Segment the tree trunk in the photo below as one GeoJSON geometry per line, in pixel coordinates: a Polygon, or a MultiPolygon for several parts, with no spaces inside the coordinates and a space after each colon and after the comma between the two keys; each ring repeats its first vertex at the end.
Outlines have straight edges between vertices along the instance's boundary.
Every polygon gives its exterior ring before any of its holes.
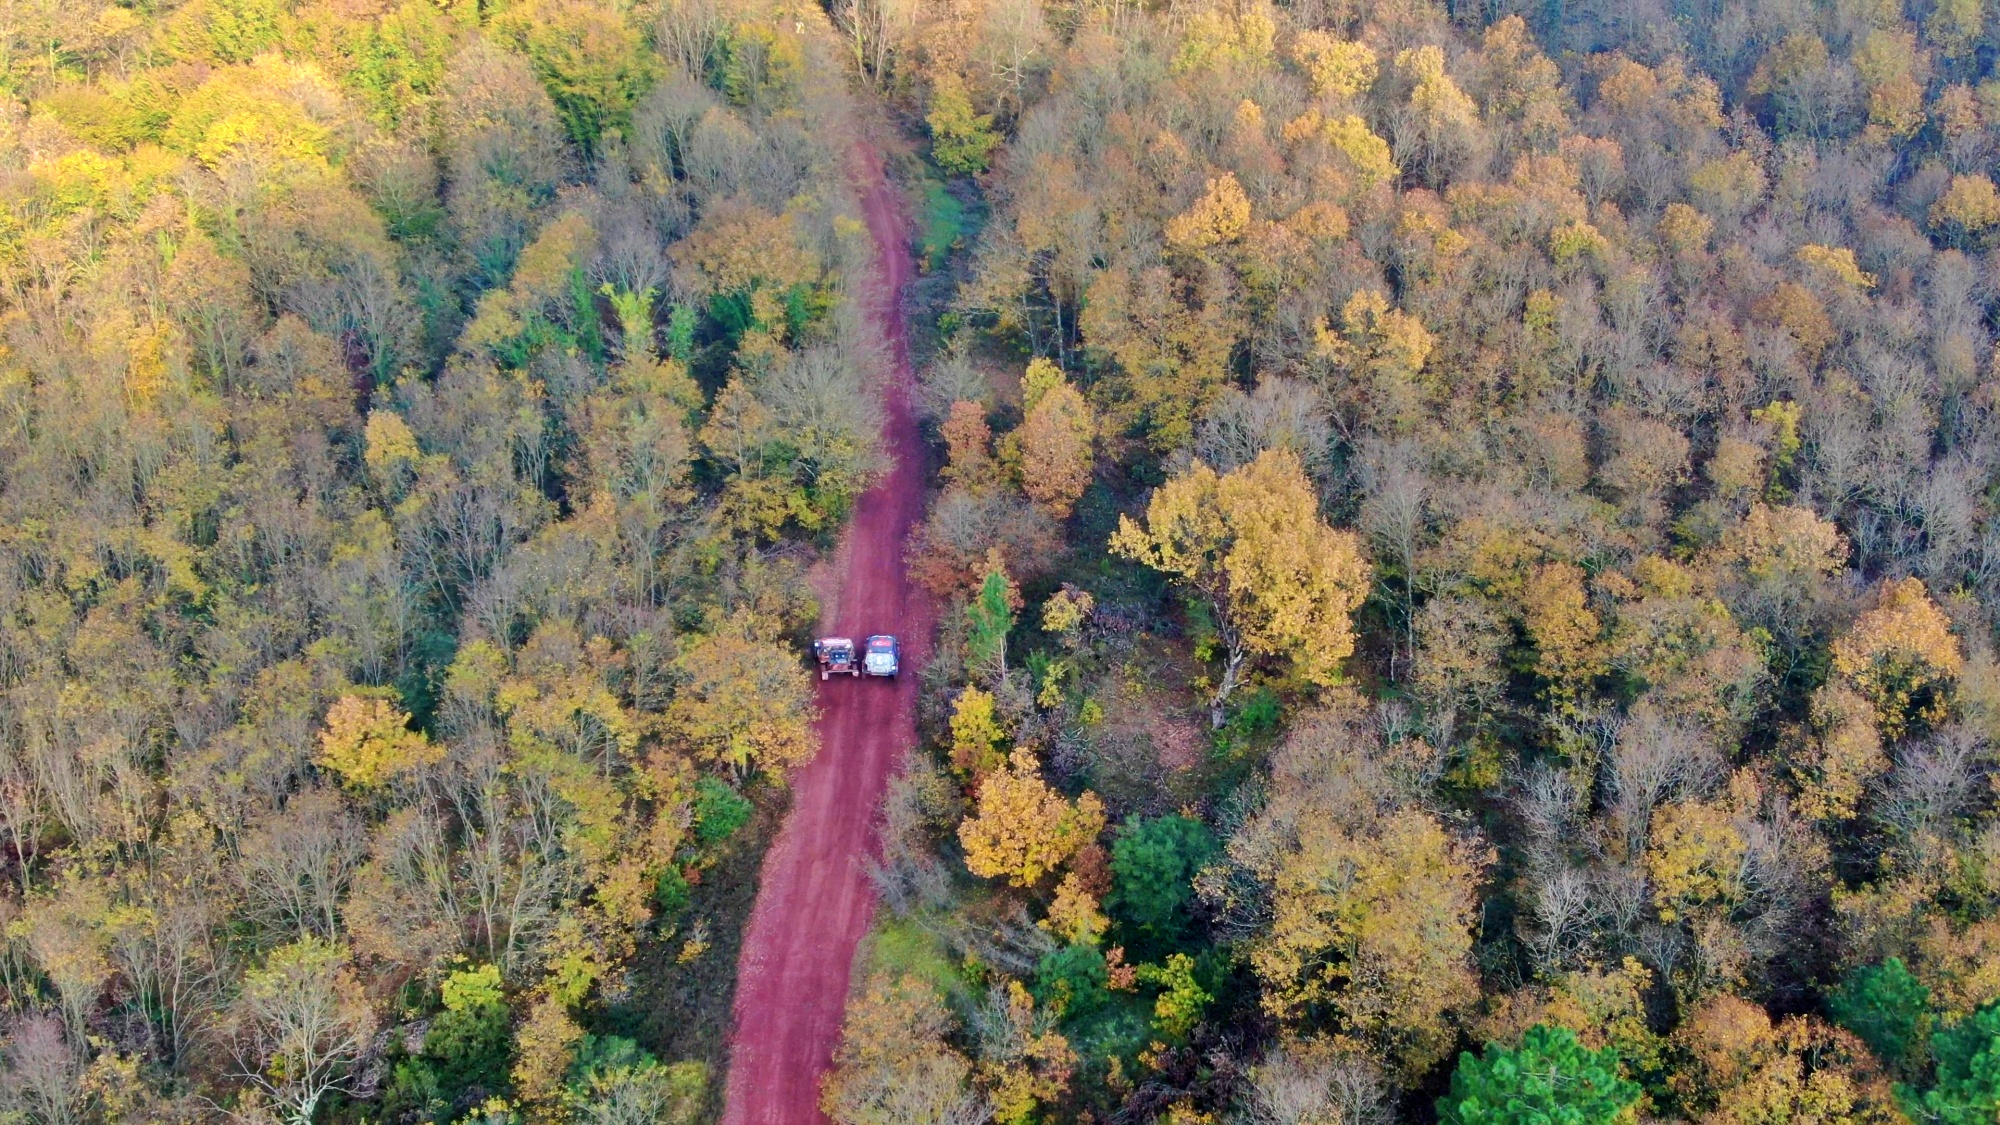
{"type": "Polygon", "coordinates": [[[1211,700],[1210,715],[1212,729],[1221,729],[1225,722],[1225,709],[1227,701],[1239,685],[1240,670],[1247,654],[1240,646],[1231,644],[1222,680],[1211,700]]]}

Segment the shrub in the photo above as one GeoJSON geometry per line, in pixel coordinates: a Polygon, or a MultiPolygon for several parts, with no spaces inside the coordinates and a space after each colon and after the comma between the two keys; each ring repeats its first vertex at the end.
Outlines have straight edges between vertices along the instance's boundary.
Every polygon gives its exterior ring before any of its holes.
{"type": "Polygon", "coordinates": [[[1069,945],[1044,955],[1037,966],[1035,984],[1032,991],[1038,1004],[1058,1013],[1064,1019],[1075,1019],[1088,1015],[1102,1007],[1108,998],[1109,970],[1103,954],[1093,947],[1085,945],[1069,945]]]}
{"type": "Polygon", "coordinates": [[[705,777],[697,781],[695,801],[695,834],[703,844],[712,845],[725,841],[748,822],[753,812],[752,803],[721,779],[705,777]]]}

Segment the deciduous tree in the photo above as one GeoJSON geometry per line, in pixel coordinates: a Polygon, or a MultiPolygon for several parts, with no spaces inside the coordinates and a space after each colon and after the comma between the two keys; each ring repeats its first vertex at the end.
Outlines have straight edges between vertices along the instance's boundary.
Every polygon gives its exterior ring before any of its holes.
{"type": "Polygon", "coordinates": [[[1088,402],[1051,362],[1039,358],[1031,363],[1024,384],[1025,419],[1013,436],[1018,440],[1022,489],[1054,520],[1065,520],[1089,484],[1093,468],[1096,421],[1088,402]]]}
{"type": "Polygon", "coordinates": [[[697,757],[725,764],[742,776],[759,769],[780,780],[809,761],[817,750],[817,738],[811,726],[814,714],[807,677],[792,654],[779,646],[728,627],[690,641],[673,663],[685,680],[665,713],[673,732],[697,757]]]}
{"type": "Polygon", "coordinates": [[[975,810],[959,825],[958,836],[966,851],[966,864],[973,874],[986,878],[1001,878],[1018,887],[1034,886],[1097,838],[1107,823],[1102,803],[1093,793],[1086,792],[1072,803],[1043,780],[1035,757],[1025,749],[1015,749],[1006,767],[987,776],[980,786],[975,810]]]}
{"type": "Polygon", "coordinates": [[[1201,463],[1154,492],[1143,525],[1123,516],[1110,549],[1165,573],[1209,603],[1225,648],[1224,674],[1210,698],[1212,726],[1222,727],[1227,702],[1240,683],[1244,664],[1252,655],[1288,657],[1296,674],[1309,684],[1328,685],[1337,682],[1340,664],[1355,646],[1349,616],[1367,595],[1369,573],[1353,534],[1330,529],[1319,516],[1317,500],[1296,456],[1285,450],[1273,450],[1222,477],[1201,463]]]}
{"type": "Polygon", "coordinates": [[[288,1125],[310,1125],[321,1102],[330,1094],[348,1089],[354,1066],[368,1046],[377,1022],[344,948],[311,936],[273,950],[261,967],[246,974],[242,993],[235,1006],[232,1041],[242,1078],[268,1096],[288,1125]]]}

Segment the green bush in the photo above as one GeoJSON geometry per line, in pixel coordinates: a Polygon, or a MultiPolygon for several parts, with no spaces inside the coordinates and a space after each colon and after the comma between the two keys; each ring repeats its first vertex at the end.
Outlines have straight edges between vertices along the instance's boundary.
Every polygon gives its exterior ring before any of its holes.
{"type": "Polygon", "coordinates": [[[1109,910],[1140,944],[1155,949],[1172,946],[1185,934],[1188,906],[1193,897],[1193,876],[1215,856],[1218,846],[1212,832],[1198,820],[1178,815],[1128,821],[1113,844],[1110,865],[1114,883],[1106,904],[1109,910]]]}
{"type": "Polygon", "coordinates": [[[723,781],[712,777],[703,777],[697,782],[694,806],[696,836],[703,844],[714,845],[726,840],[746,824],[754,813],[752,803],[723,781]]]}
{"type": "Polygon", "coordinates": [[[1257,735],[1276,729],[1282,716],[1281,704],[1276,694],[1265,688],[1259,687],[1241,695],[1232,710],[1227,724],[1232,734],[1241,737],[1257,735]]]}
{"type": "Polygon", "coordinates": [[[450,1105],[444,1096],[434,1067],[423,1058],[404,1056],[393,1063],[389,1080],[385,1085],[382,1096],[382,1109],[386,1120],[399,1121],[414,1119],[432,1121],[449,1113],[450,1105]]]}
{"type": "Polygon", "coordinates": [[[1032,992],[1039,1004],[1057,1013],[1061,1019],[1084,1018],[1102,1007],[1109,997],[1109,981],[1108,966],[1102,953],[1088,945],[1070,945],[1044,955],[1037,966],[1035,983],[1032,992]]]}
{"type": "Polygon", "coordinates": [[[1882,1061],[1899,1067],[1911,1061],[1913,1051],[1920,1047],[1929,1027],[1929,991],[1911,974],[1899,958],[1891,958],[1881,965],[1860,967],[1850,972],[1828,999],[1828,1009],[1835,1022],[1860,1037],[1882,1061]]]}
{"type": "Polygon", "coordinates": [[[632,1122],[647,1122],[653,1125],[690,1125],[700,1118],[706,1102],[709,1073],[705,1063],[689,1062],[665,1065],[625,1037],[585,1035],[571,1069],[565,1098],[570,1120],[582,1125],[621,1125],[632,1122]]]}
{"type": "Polygon", "coordinates": [[[663,920],[671,921],[691,904],[692,888],[679,867],[669,866],[660,873],[655,884],[655,903],[663,920]]]}
{"type": "Polygon", "coordinates": [[[1463,1052],[1452,1078],[1450,1093],[1437,1104],[1439,1119],[1445,1125],[1608,1125],[1625,1117],[1641,1096],[1640,1086],[1619,1076],[1619,1054],[1611,1047],[1594,1052],[1581,1047],[1570,1030],[1539,1025],[1528,1030],[1519,1048],[1508,1049],[1489,1042],[1482,1057],[1463,1052]]]}
{"type": "Polygon", "coordinates": [[[455,1099],[468,1091],[498,1092],[506,1084],[511,1046],[510,1012],[503,994],[497,967],[486,965],[453,973],[442,986],[444,1009],[434,1020],[424,1039],[423,1058],[434,1071],[438,1090],[448,1099],[455,1099]]]}
{"type": "Polygon", "coordinates": [[[1161,1038],[1172,1043],[1182,1042],[1200,1020],[1214,997],[1196,980],[1194,959],[1182,953],[1168,955],[1163,965],[1140,965],[1136,971],[1140,982],[1162,989],[1154,1003],[1154,1025],[1161,1038]]]}

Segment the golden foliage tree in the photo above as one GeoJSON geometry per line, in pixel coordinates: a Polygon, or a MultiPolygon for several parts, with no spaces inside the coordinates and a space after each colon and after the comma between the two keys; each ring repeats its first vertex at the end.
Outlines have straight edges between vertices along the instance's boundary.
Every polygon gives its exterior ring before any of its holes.
{"type": "Polygon", "coordinates": [[[1798,793],[1797,805],[1801,814],[1813,820],[1839,821],[1854,818],[1867,787],[1889,768],[1874,710],[1869,700],[1845,684],[1834,681],[1814,691],[1810,703],[1810,730],[1791,765],[1791,774],[1798,793]]]}
{"type": "Polygon", "coordinates": [[[236,1009],[231,1042],[245,1078],[294,1125],[310,1125],[318,1105],[330,1095],[351,1088],[354,1067],[368,1047],[377,1022],[346,948],[309,936],[271,952],[262,967],[246,974],[236,1009]]]}
{"type": "Polygon", "coordinates": [[[1524,625],[1536,649],[1535,673],[1544,681],[1549,699],[1559,705],[1572,704],[1607,667],[1599,637],[1602,626],[1598,616],[1589,606],[1581,569],[1572,564],[1559,562],[1542,565],[1530,574],[1522,594],[1524,625]]]}
{"type": "Polygon", "coordinates": [[[1356,830],[1329,816],[1300,818],[1294,845],[1271,862],[1271,926],[1252,948],[1250,963],[1264,984],[1264,1008],[1286,1023],[1307,1024],[1317,1013],[1333,1013],[1342,1029],[1387,1053],[1407,1073],[1420,1073],[1447,1053],[1454,1038],[1447,1015],[1475,999],[1479,990],[1470,963],[1481,862],[1477,851],[1448,834],[1434,816],[1414,808],[1395,811],[1368,829],[1356,830]]]}
{"type": "Polygon", "coordinates": [[[1964,667],[1964,659],[1947,617],[1930,599],[1920,579],[1885,580],[1876,590],[1877,604],[1858,618],[1850,631],[1835,641],[1831,650],[1833,670],[1853,684],[1875,706],[1883,735],[1892,740],[1902,736],[1913,724],[1936,725],[1950,712],[1949,688],[1964,667]]]}
{"type": "Polygon", "coordinates": [[[1358,289],[1342,307],[1338,332],[1324,320],[1315,328],[1317,354],[1357,377],[1351,393],[1360,396],[1358,404],[1371,416],[1381,418],[1396,426],[1407,427],[1417,422],[1426,395],[1436,384],[1425,381],[1425,369],[1437,341],[1417,317],[1389,305],[1387,297],[1377,289],[1358,289]]]}
{"type": "Polygon", "coordinates": [[[823,1081],[821,1107],[839,1125],[907,1125],[968,1119],[962,1115],[977,1103],[970,1087],[971,1063],[945,1042],[953,1022],[949,1012],[928,986],[912,978],[889,979],[876,976],[848,1005],[832,1070],[823,1081]]]}
{"type": "Polygon", "coordinates": [[[325,729],[319,735],[319,763],[356,789],[372,789],[442,760],[446,748],[408,727],[410,717],[384,698],[343,695],[328,710],[325,729]]]}
{"type": "Polygon", "coordinates": [[[1197,251],[1236,241],[1242,236],[1249,224],[1252,209],[1249,199],[1233,173],[1225,172],[1222,176],[1209,180],[1203,195],[1184,213],[1167,222],[1164,232],[1168,243],[1178,248],[1197,251]]]}
{"type": "Polygon", "coordinates": [[[1200,462],[1153,493],[1143,525],[1123,516],[1110,544],[1113,552],[1163,572],[1208,602],[1225,649],[1225,674],[1210,699],[1212,723],[1221,727],[1226,703],[1239,684],[1245,660],[1254,655],[1289,658],[1295,673],[1307,683],[1324,686],[1338,681],[1340,665],[1355,647],[1350,615],[1366,596],[1371,576],[1355,535],[1330,528],[1318,515],[1318,499],[1295,453],[1283,449],[1266,451],[1253,462],[1220,476],[1200,462]]]}
{"type": "Polygon", "coordinates": [[[1354,98],[1367,91],[1374,83],[1379,71],[1378,58],[1365,43],[1342,40],[1324,31],[1309,29],[1298,32],[1292,39],[1291,56],[1304,71],[1316,96],[1343,99],[1354,98]]]}
{"type": "Polygon", "coordinates": [[[1040,1119],[1038,1109],[1061,1098],[1068,1090],[1079,1059],[1074,1048],[1055,1026],[1054,1012],[1037,1008],[1033,997],[1019,981],[1009,980],[1004,987],[997,986],[989,996],[987,1015],[1004,1047],[983,1059],[978,1072],[991,1100],[994,1120],[1002,1125],[1026,1125],[1040,1119]]]}
{"type": "Polygon", "coordinates": [[[941,474],[947,482],[969,489],[978,490],[990,487],[994,480],[994,466],[991,449],[992,431],[987,421],[985,407],[975,402],[960,400],[952,403],[947,417],[940,427],[940,433],[946,444],[946,462],[941,474]]]}
{"type": "Polygon", "coordinates": [[[1725,907],[1741,898],[1746,844],[1728,809],[1701,801],[1666,806],[1655,812],[1644,862],[1652,887],[1655,907],[1662,920],[1670,923],[1695,910],[1713,905],[1725,907]]]}
{"type": "Polygon", "coordinates": [[[2000,223],[2000,192],[1991,179],[1981,173],[1954,175],[1947,190],[1930,209],[1929,217],[1930,224],[1960,244],[1972,243],[1982,239],[2000,223]]]}
{"type": "Polygon", "coordinates": [[[1002,139],[992,128],[993,115],[976,113],[963,82],[956,74],[946,71],[935,79],[926,121],[931,131],[933,160],[947,173],[976,174],[985,170],[992,150],[1002,139]]]}
{"type": "Polygon", "coordinates": [[[1769,506],[1753,502],[1743,521],[1724,536],[1723,558],[1743,567],[1746,575],[1753,583],[1796,589],[1805,587],[1817,579],[1840,572],[1848,555],[1848,542],[1835,526],[1807,508],[1792,506],[1769,506]]]}
{"type": "Polygon", "coordinates": [[[1688,1015],[1672,1041],[1689,1062],[1673,1076],[1674,1093],[1702,1125],[1887,1125],[1904,1119],[1894,1106],[1888,1085],[1858,1039],[1812,1016],[1790,1016],[1775,1024],[1763,1009],[1734,995],[1714,996],[1688,1015]]]}
{"type": "Polygon", "coordinates": [[[1036,758],[1025,749],[1015,749],[1006,767],[988,775],[980,785],[975,811],[960,823],[957,835],[965,849],[967,866],[974,874],[986,878],[1002,878],[1016,887],[1033,887],[1096,839],[1107,823],[1103,805],[1094,793],[1086,792],[1072,803],[1042,779],[1036,758]]]}
{"type": "Polygon", "coordinates": [[[954,702],[949,724],[951,739],[951,761],[955,770],[975,781],[1002,767],[1007,759],[1000,749],[1007,736],[997,720],[993,695],[975,686],[967,686],[954,702]]]}
{"type": "Polygon", "coordinates": [[[666,713],[668,725],[697,758],[727,764],[740,775],[757,768],[780,780],[809,761],[817,750],[817,737],[811,725],[815,716],[809,684],[793,655],[780,646],[729,629],[693,639],[675,661],[675,667],[686,680],[666,713]]]}

